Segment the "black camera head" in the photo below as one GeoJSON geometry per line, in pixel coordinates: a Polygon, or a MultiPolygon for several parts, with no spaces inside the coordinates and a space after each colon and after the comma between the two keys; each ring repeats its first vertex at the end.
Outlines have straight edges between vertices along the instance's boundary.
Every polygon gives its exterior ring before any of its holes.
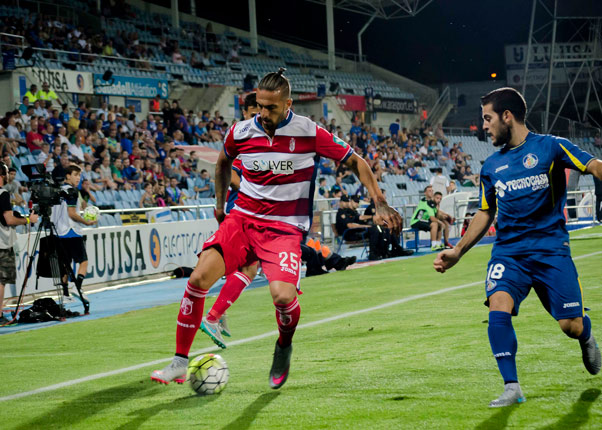
{"type": "Polygon", "coordinates": [[[44,164],[31,164],[27,165],[22,165],[21,168],[22,172],[33,182],[35,181],[39,181],[48,179],[49,174],[46,173],[46,169],[44,164]]]}

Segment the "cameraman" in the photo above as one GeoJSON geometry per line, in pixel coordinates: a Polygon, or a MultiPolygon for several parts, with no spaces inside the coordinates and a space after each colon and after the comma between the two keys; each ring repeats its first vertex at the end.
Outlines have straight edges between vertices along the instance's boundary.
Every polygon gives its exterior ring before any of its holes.
{"type": "MultiPolygon", "coordinates": [[[[77,272],[77,276],[74,282],[78,290],[80,290],[87,271],[88,260],[82,230],[83,225],[89,226],[98,222],[83,219],[79,214],[81,210],[85,207],[85,201],[82,199],[77,187],[80,181],[81,169],[75,165],[70,165],[65,170],[65,181],[61,188],[69,196],[63,199],[60,204],[52,207],[51,221],[55,225],[60,244],[63,252],[68,260],[64,263],[71,264],[72,261],[79,264],[77,272]]],[[[63,285],[66,286],[68,282],[67,275],[63,275],[63,285]]]]}
{"type": "Polygon", "coordinates": [[[27,217],[23,218],[14,216],[10,200],[10,193],[3,188],[8,182],[9,169],[4,163],[0,161],[0,326],[9,322],[2,314],[4,294],[4,286],[7,284],[14,284],[16,280],[16,261],[13,247],[17,240],[16,229],[12,226],[25,225],[31,223],[36,223],[38,219],[38,215],[34,213],[27,217]]]}

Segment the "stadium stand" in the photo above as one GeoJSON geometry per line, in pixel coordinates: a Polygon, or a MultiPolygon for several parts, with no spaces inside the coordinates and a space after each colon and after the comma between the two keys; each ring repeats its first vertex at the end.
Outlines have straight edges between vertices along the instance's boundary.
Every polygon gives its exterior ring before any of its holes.
{"type": "MultiPolygon", "coordinates": [[[[214,32],[211,25],[183,22],[180,29],[171,28],[169,15],[146,12],[126,4],[126,10],[104,10],[102,33],[91,34],[64,19],[32,13],[20,8],[0,6],[0,32],[5,34],[0,41],[14,50],[16,66],[27,66],[31,60],[22,59],[27,45],[36,48],[32,57],[39,67],[85,71],[100,74],[109,70],[118,75],[180,81],[190,85],[207,86],[211,85],[240,86],[246,76],[259,77],[285,64],[295,93],[314,91],[322,83],[329,94],[361,94],[368,85],[384,97],[413,99],[414,95],[368,74],[328,70],[326,61],[282,46],[274,46],[261,38],[258,55],[252,55],[249,39],[228,31],[214,32]],[[7,33],[23,38],[27,43],[17,46],[7,33]]],[[[190,145],[215,153],[221,149],[223,136],[229,125],[217,111],[213,116],[204,107],[197,112],[162,99],[162,111],[140,118],[127,108],[107,105],[94,110],[81,103],[76,110],[57,106],[58,100],[36,107],[33,113],[23,104],[0,119],[0,150],[5,162],[17,170],[15,180],[19,181],[25,202],[29,199],[23,165],[45,163],[49,171],[61,165],[62,155],[84,167],[90,163],[91,169],[84,176],[90,200],[101,208],[126,210],[138,208],[144,182],[153,183],[155,196],[164,204],[180,204],[169,195],[182,195],[183,205],[213,205],[215,199],[201,198],[194,192],[194,181],[199,175],[201,164],[187,151],[181,152],[176,149],[190,145]],[[165,190],[173,176],[178,180],[178,190],[165,190]],[[50,146],[47,152],[33,139],[38,135],[50,146]],[[38,118],[37,129],[32,129],[33,118],[38,118]],[[109,166],[102,165],[105,157],[109,157],[109,166]],[[75,110],[79,111],[79,119],[74,121],[75,110]]],[[[424,122],[420,127],[397,134],[356,121],[349,131],[320,118],[319,123],[351,144],[369,163],[393,205],[401,208],[412,207],[438,167],[444,176],[456,180],[458,191],[476,195],[481,164],[494,149],[489,143],[479,141],[474,135],[443,135],[424,122]]],[[[330,172],[320,169],[328,190],[338,185],[346,194],[363,194],[358,181],[344,175],[341,169],[330,172]]],[[[213,218],[213,211],[203,209],[197,212],[174,213],[175,219],[213,218]]],[[[575,142],[599,157],[602,151],[593,136],[575,142]]],[[[119,225],[122,219],[116,214],[103,214],[98,225],[119,225]]],[[[86,11],[91,10],[86,2],[70,0],[70,4],[86,11]]],[[[589,176],[583,185],[593,186],[589,176]]]]}

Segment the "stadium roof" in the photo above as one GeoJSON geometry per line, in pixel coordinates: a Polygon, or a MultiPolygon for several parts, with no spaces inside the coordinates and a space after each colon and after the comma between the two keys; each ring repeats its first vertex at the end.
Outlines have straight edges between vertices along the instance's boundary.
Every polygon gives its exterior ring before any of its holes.
{"type": "MultiPolygon", "coordinates": [[[[429,4],[434,0],[333,0],[333,4],[335,8],[365,15],[378,18],[387,19],[394,19],[411,17],[416,15],[429,4]]],[[[306,0],[314,3],[325,4],[327,0],[306,0]]]]}

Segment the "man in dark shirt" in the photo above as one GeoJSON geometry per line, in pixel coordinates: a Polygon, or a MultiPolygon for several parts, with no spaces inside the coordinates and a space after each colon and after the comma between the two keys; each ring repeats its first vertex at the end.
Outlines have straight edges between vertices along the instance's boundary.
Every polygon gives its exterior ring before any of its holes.
{"type": "Polygon", "coordinates": [[[14,227],[18,225],[24,225],[37,222],[38,218],[37,214],[32,214],[24,218],[20,217],[16,217],[13,213],[12,206],[10,202],[10,193],[2,187],[7,183],[9,173],[8,168],[4,163],[0,161],[0,326],[10,323],[2,314],[4,294],[4,286],[7,284],[14,284],[16,281],[16,260],[13,248],[17,239],[14,227]]]}
{"type": "MultiPolygon", "coordinates": [[[[400,245],[399,236],[392,233],[390,229],[383,226],[381,226],[382,233],[381,234],[382,238],[381,242],[387,246],[385,257],[394,257],[409,256],[415,252],[404,248],[400,245]]],[[[374,201],[371,201],[370,205],[365,209],[363,218],[367,223],[374,225],[377,223],[375,221],[376,213],[374,201]]],[[[385,196],[385,190],[381,190],[385,196]]]]}
{"type": "Polygon", "coordinates": [[[366,216],[360,216],[356,209],[359,207],[359,199],[356,195],[350,198],[342,195],[336,217],[336,229],[338,234],[344,237],[344,241],[355,241],[362,240],[367,234],[370,246],[369,260],[379,260],[387,257],[387,250],[380,233],[379,226],[367,224],[365,221],[366,216]]]}

